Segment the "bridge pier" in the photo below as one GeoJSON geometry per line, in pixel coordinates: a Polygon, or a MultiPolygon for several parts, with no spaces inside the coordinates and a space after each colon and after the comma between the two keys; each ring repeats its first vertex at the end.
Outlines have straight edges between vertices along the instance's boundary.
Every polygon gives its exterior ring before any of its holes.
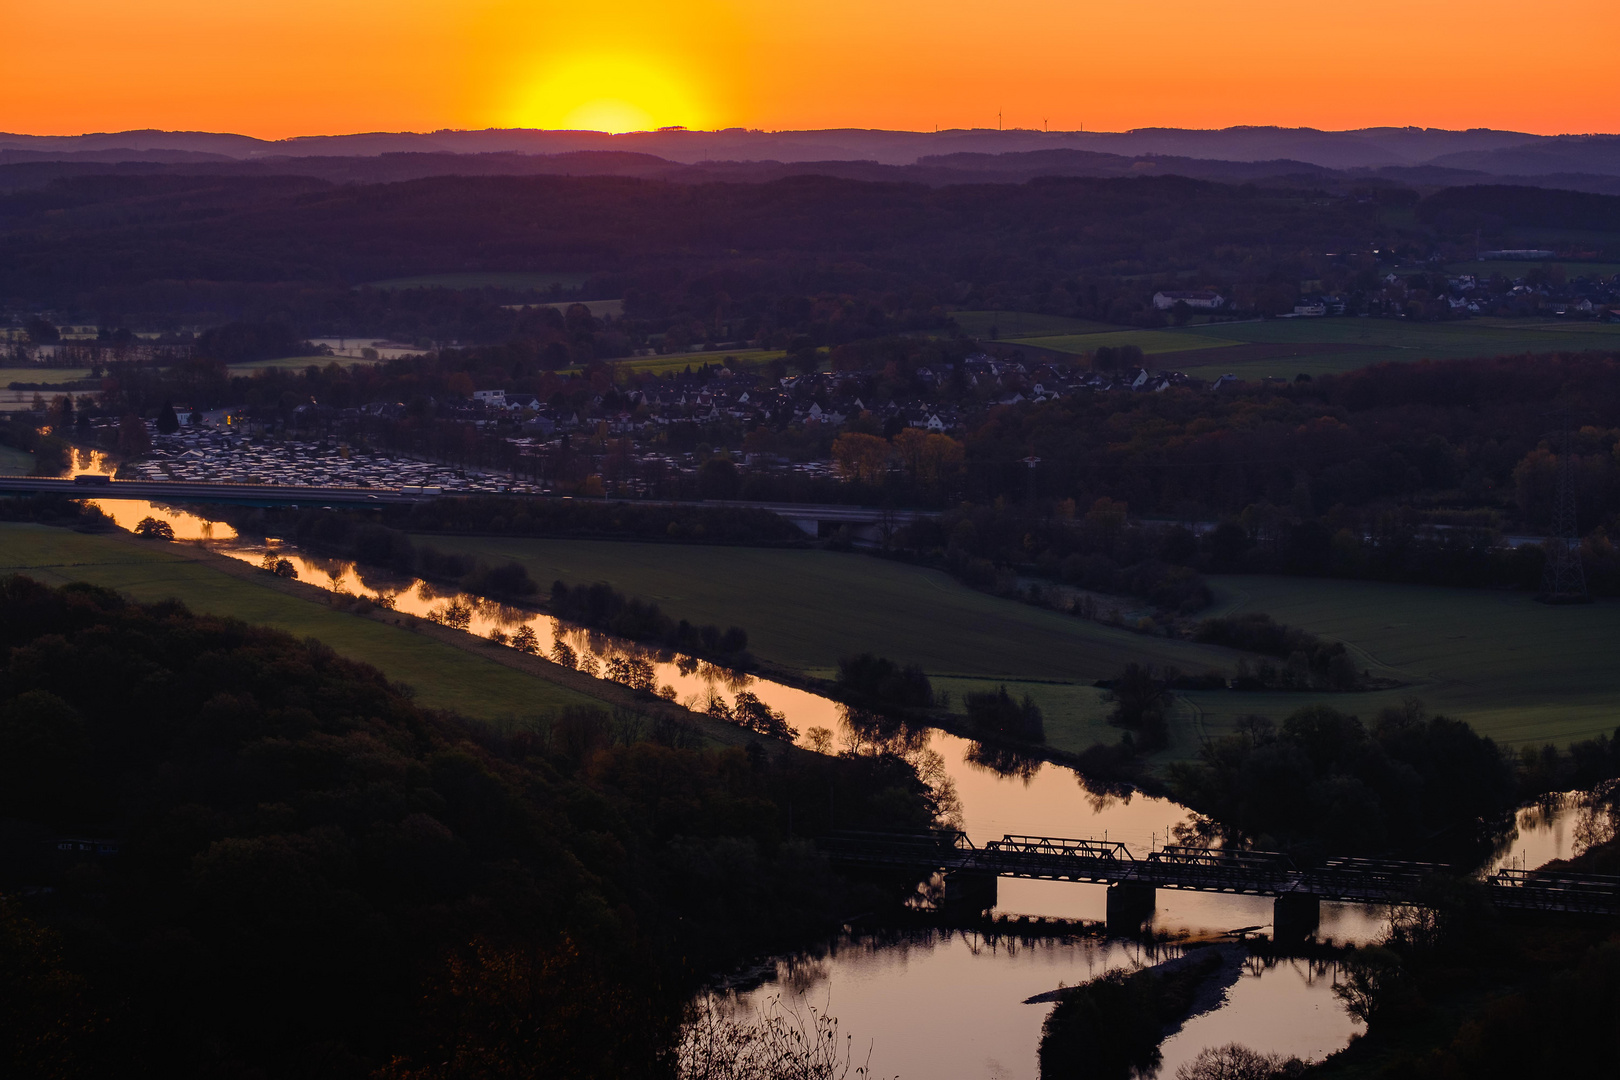
{"type": "Polygon", "coordinates": [[[993,874],[959,870],[944,874],[944,899],[947,909],[985,911],[996,906],[998,898],[998,877],[993,874]]]}
{"type": "Polygon", "coordinates": [[[1289,891],[1278,894],[1274,904],[1273,939],[1277,942],[1297,942],[1309,937],[1318,929],[1320,918],[1320,899],[1317,895],[1302,891],[1289,891]]]}
{"type": "Polygon", "coordinates": [[[1115,882],[1106,889],[1106,924],[1110,933],[1125,934],[1135,933],[1147,922],[1151,920],[1156,904],[1156,893],[1153,886],[1134,882],[1115,882]]]}

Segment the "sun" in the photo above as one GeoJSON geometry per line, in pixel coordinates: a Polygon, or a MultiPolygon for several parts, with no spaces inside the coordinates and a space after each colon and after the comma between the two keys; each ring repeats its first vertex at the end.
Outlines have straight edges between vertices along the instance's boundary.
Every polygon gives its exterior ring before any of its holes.
{"type": "Polygon", "coordinates": [[[690,81],[662,62],[644,57],[621,55],[584,55],[549,61],[519,92],[508,120],[518,127],[585,130],[619,133],[669,126],[703,127],[708,117],[702,96],[690,81]]]}

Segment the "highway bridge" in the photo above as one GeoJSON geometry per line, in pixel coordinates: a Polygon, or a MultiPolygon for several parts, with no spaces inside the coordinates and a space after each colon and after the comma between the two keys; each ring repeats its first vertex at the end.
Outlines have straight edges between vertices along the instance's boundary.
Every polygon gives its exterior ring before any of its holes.
{"type": "Polygon", "coordinates": [[[176,481],[114,480],[102,477],[87,482],[84,478],[56,478],[0,476],[0,495],[60,494],[73,498],[109,498],[171,503],[217,503],[266,507],[297,506],[356,506],[407,505],[435,496],[386,488],[254,484],[198,483],[176,481]]]}
{"type": "MultiPolygon", "coordinates": [[[[962,833],[891,834],[847,832],[823,838],[818,844],[835,865],[945,873],[946,897],[981,907],[994,906],[996,878],[1015,877],[1097,883],[1108,885],[1107,918],[1111,928],[1135,927],[1152,914],[1157,889],[1175,889],[1275,897],[1274,931],[1281,939],[1301,937],[1315,929],[1323,900],[1371,904],[1421,904],[1432,880],[1450,872],[1449,868],[1433,863],[1338,857],[1301,872],[1287,855],[1269,852],[1235,851],[1168,845],[1139,859],[1118,842],[1009,835],[978,848],[962,833]]],[[[1499,909],[1582,915],[1620,915],[1620,877],[1531,870],[1503,870],[1485,879],[1491,899],[1499,909]]]]}
{"type": "MultiPolygon", "coordinates": [[[[0,496],[50,493],[79,498],[103,498],[186,503],[217,503],[265,507],[326,506],[347,508],[413,504],[421,501],[460,494],[435,488],[403,488],[213,483],[178,481],[121,480],[89,475],[71,478],[48,478],[28,476],[0,476],[0,496]]],[[[608,501],[628,505],[658,505],[674,507],[766,510],[787,519],[809,535],[818,535],[824,526],[848,526],[860,538],[878,539],[875,534],[902,526],[929,512],[832,504],[801,504],[748,501],[672,501],[616,499],[608,501]]],[[[566,498],[561,496],[503,493],[503,497],[542,499],[566,498]]]]}

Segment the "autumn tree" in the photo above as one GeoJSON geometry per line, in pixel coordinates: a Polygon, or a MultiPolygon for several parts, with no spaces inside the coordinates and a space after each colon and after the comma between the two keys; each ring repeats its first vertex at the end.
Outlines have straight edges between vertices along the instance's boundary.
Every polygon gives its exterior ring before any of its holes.
{"type": "Polygon", "coordinates": [[[846,480],[855,480],[869,484],[879,484],[886,473],[891,451],[890,444],[882,438],[870,435],[846,432],[835,439],[831,448],[834,461],[840,476],[846,480]]]}

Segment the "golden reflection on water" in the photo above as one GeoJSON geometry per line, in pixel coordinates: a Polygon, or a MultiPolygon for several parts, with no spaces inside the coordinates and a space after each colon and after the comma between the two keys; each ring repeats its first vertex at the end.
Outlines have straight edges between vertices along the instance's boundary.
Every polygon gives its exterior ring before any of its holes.
{"type": "Polygon", "coordinates": [[[123,529],[133,531],[142,519],[150,517],[170,524],[176,541],[225,541],[237,539],[237,532],[227,523],[214,521],[165,505],[140,500],[91,498],[83,501],[96,507],[123,529]]]}

